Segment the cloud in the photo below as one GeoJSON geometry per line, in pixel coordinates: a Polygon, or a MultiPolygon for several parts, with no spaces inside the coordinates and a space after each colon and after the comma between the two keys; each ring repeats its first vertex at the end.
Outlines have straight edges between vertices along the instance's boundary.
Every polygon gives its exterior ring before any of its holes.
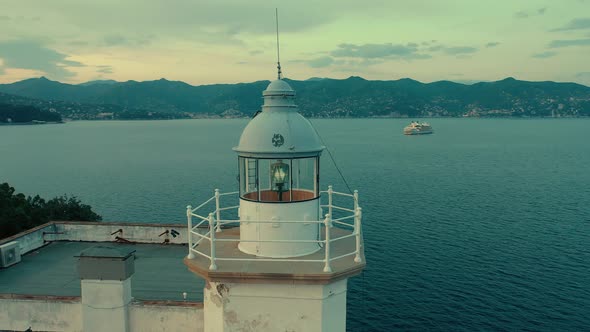
{"type": "Polygon", "coordinates": [[[532,55],[533,58],[541,58],[539,59],[552,57],[556,55],[557,55],[557,53],[552,51],[545,51],[547,52],[543,52],[535,54],[532,55]]]}
{"type": "Polygon", "coordinates": [[[461,47],[446,47],[442,50],[447,54],[452,55],[460,55],[470,54],[474,53],[478,51],[478,49],[473,47],[459,46],[461,47]]]}
{"type": "MultiPolygon", "coordinates": [[[[442,52],[449,55],[463,56],[465,55],[474,53],[478,51],[478,49],[474,47],[466,46],[447,46],[440,44],[439,45],[429,46],[426,50],[430,52],[442,52]]],[[[491,44],[500,44],[498,43],[488,43],[491,44]]],[[[496,46],[492,45],[491,47],[496,46]]]]}
{"type": "Polygon", "coordinates": [[[443,50],[445,47],[442,45],[435,45],[437,46],[432,46],[427,49],[427,50],[431,52],[435,52],[443,50]]]}
{"type": "Polygon", "coordinates": [[[12,16],[0,15],[0,22],[3,21],[11,21],[15,23],[24,23],[37,22],[41,20],[41,17],[37,16],[29,17],[31,16],[24,16],[20,15],[18,16],[12,16]]]}
{"type": "Polygon", "coordinates": [[[344,61],[342,64],[347,67],[352,69],[353,68],[365,68],[369,66],[373,66],[374,65],[383,63],[385,61],[382,59],[364,59],[360,60],[352,60],[344,61]]]}
{"type": "Polygon", "coordinates": [[[549,30],[553,32],[558,31],[578,30],[589,29],[590,29],[590,17],[588,18],[577,18],[572,20],[567,24],[563,27],[551,30],[549,30]]]}
{"type": "Polygon", "coordinates": [[[488,42],[485,46],[486,48],[490,48],[498,46],[501,43],[499,42],[488,42]]]}
{"type": "Polygon", "coordinates": [[[49,76],[54,79],[63,79],[69,77],[76,75],[65,67],[82,67],[85,65],[75,61],[67,60],[68,56],[51,49],[44,47],[40,42],[32,40],[17,40],[15,41],[4,41],[0,42],[0,56],[3,60],[5,68],[15,68],[37,70],[45,72],[49,76]]]}
{"type": "Polygon", "coordinates": [[[155,37],[154,35],[150,35],[133,38],[129,38],[118,34],[112,34],[104,36],[103,41],[104,45],[109,46],[120,46],[124,45],[137,46],[149,44],[155,37]]]}
{"type": "Polygon", "coordinates": [[[418,53],[417,44],[411,43],[407,45],[387,43],[383,44],[362,44],[364,45],[348,44],[347,43],[338,45],[338,49],[331,51],[330,54],[334,57],[344,57],[370,59],[385,58],[408,59],[426,59],[432,57],[427,54],[418,53]]]}
{"type": "Polygon", "coordinates": [[[106,45],[111,46],[127,44],[128,42],[126,38],[120,35],[106,35],[103,40],[106,45]]]}
{"type": "Polygon", "coordinates": [[[557,48],[573,46],[590,46],[590,38],[586,39],[582,39],[564,40],[554,40],[549,43],[548,48],[557,48]]]}
{"type": "MultiPolygon", "coordinates": [[[[259,0],[253,1],[211,1],[178,0],[170,1],[122,1],[116,0],[84,1],[54,0],[51,4],[42,2],[36,5],[34,11],[56,13],[68,27],[87,34],[109,46],[134,44],[133,32],[142,31],[157,31],[159,36],[171,36],[177,39],[210,44],[235,44],[253,35],[274,35],[275,29],[274,6],[269,6],[268,2],[259,0]]],[[[330,4],[316,4],[313,11],[297,3],[281,2],[280,29],[281,33],[301,32],[341,19],[341,12],[354,10],[344,6],[337,8],[330,4]]],[[[25,4],[20,11],[25,12],[25,4]]]]}
{"type": "Polygon", "coordinates": [[[96,72],[100,73],[109,74],[113,73],[113,70],[111,66],[105,65],[99,65],[97,70],[96,72]]]}
{"type": "Polygon", "coordinates": [[[260,50],[251,50],[253,51],[249,51],[249,54],[253,56],[256,55],[264,53],[264,51],[260,50]]]}
{"type": "Polygon", "coordinates": [[[535,10],[525,11],[519,11],[514,14],[514,17],[518,19],[523,19],[535,16],[541,16],[545,14],[548,8],[544,7],[535,10]]]}
{"type": "Polygon", "coordinates": [[[87,46],[88,44],[88,42],[84,41],[77,40],[75,41],[68,42],[68,45],[75,46],[87,46]]]}
{"type": "Polygon", "coordinates": [[[292,60],[287,63],[302,63],[307,65],[312,68],[321,68],[330,67],[331,70],[344,72],[353,71],[366,70],[370,66],[383,63],[390,58],[348,58],[342,57],[338,58],[334,58],[330,56],[321,56],[321,57],[305,60],[292,60]]]}
{"type": "Polygon", "coordinates": [[[329,66],[334,63],[334,59],[332,57],[328,56],[324,56],[306,61],[306,62],[310,67],[315,68],[320,68],[329,66]]]}
{"type": "Polygon", "coordinates": [[[353,59],[349,59],[335,60],[334,65],[330,69],[334,71],[354,74],[357,75],[361,72],[365,74],[370,74],[383,73],[382,69],[376,70],[369,68],[374,65],[382,64],[388,60],[382,58],[376,59],[361,59],[355,58],[353,59]]]}

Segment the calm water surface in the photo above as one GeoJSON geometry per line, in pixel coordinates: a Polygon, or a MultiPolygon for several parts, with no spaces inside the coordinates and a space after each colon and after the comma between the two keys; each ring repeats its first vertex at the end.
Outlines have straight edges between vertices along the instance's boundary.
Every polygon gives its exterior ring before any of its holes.
{"type": "MultiPolygon", "coordinates": [[[[436,134],[428,136],[402,136],[401,131],[408,121],[395,119],[313,120],[351,187],[360,190],[368,265],[364,274],[350,280],[348,327],[350,331],[387,331],[394,330],[471,331],[477,330],[582,331],[590,328],[590,120],[584,119],[431,119],[436,134]]],[[[236,187],[236,157],[232,150],[247,120],[184,120],[178,121],[80,122],[59,125],[0,127],[0,182],[7,181],[20,192],[50,197],[66,193],[75,195],[90,205],[108,221],[184,223],[184,207],[210,197],[214,188],[232,192],[236,187]]],[[[328,156],[322,156],[322,187],[333,183],[336,190],[347,191],[328,156]]]]}

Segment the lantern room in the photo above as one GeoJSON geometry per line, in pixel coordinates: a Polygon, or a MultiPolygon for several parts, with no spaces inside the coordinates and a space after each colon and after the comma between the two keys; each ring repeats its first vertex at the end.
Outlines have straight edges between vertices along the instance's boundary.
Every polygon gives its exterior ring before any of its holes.
{"type": "Polygon", "coordinates": [[[318,173],[319,157],[295,158],[267,159],[265,158],[251,158],[239,156],[240,199],[256,202],[277,203],[285,203],[312,200],[319,197],[318,184],[319,178],[318,173]]]}

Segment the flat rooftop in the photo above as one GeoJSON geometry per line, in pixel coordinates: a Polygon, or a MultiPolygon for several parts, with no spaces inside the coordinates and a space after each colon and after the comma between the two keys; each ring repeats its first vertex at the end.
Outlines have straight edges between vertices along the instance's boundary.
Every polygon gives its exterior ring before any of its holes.
{"type": "Polygon", "coordinates": [[[77,260],[75,256],[85,249],[98,245],[116,248],[136,250],[135,255],[135,272],[132,278],[132,296],[138,300],[160,300],[183,301],[182,293],[187,292],[187,301],[202,302],[203,294],[204,280],[189,271],[183,262],[183,258],[187,255],[187,246],[175,244],[133,244],[112,242],[107,243],[60,241],[56,241],[34,250],[22,256],[22,262],[7,268],[0,269],[0,294],[38,295],[59,296],[81,296],[80,281],[77,270],[77,260]]]}

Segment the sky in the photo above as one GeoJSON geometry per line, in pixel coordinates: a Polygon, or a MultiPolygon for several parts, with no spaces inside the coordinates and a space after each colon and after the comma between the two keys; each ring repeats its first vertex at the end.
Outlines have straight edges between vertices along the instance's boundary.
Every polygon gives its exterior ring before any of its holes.
{"type": "Polygon", "coordinates": [[[193,85],[246,82],[275,79],[276,75],[276,47],[275,8],[279,8],[280,53],[284,77],[303,80],[313,77],[345,78],[355,76],[376,80],[392,80],[409,77],[424,82],[450,80],[465,83],[497,80],[509,77],[525,80],[575,82],[590,86],[590,0],[508,0],[485,1],[463,0],[300,0],[296,1],[222,0],[0,0],[0,83],[9,83],[28,78],[44,76],[50,79],[74,84],[101,79],[146,81],[160,79],[184,81],[193,85]]]}

